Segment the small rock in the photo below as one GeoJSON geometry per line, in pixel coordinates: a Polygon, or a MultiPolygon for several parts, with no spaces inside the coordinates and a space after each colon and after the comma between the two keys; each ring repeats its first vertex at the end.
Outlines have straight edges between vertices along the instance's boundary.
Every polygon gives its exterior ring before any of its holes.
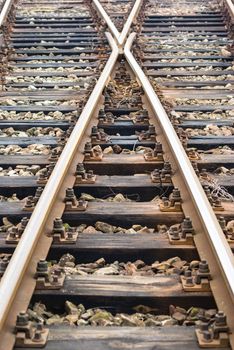
{"type": "Polygon", "coordinates": [[[100,320],[112,321],[113,319],[113,318],[112,314],[106,311],[101,310],[96,312],[95,313],[89,320],[90,322],[94,321],[96,322],[100,322],[100,320]]]}
{"type": "Polygon", "coordinates": [[[215,309],[208,309],[210,310],[205,310],[205,317],[209,319],[213,318],[216,314],[217,312],[217,310],[215,309]]]}
{"type": "Polygon", "coordinates": [[[113,150],[115,154],[120,154],[122,152],[122,148],[118,145],[113,145],[113,150]]]}
{"type": "Polygon", "coordinates": [[[93,226],[90,226],[86,227],[83,231],[84,234],[93,234],[97,232],[95,228],[93,226]]]}
{"type": "Polygon", "coordinates": [[[137,306],[133,308],[133,309],[139,313],[145,314],[150,313],[154,311],[156,311],[154,312],[158,311],[158,309],[152,308],[148,306],[144,305],[137,305],[137,306]]]}
{"type": "Polygon", "coordinates": [[[71,269],[75,267],[75,263],[73,262],[68,261],[68,262],[65,263],[65,267],[67,268],[71,268],[71,269]]]}
{"type": "Polygon", "coordinates": [[[123,149],[122,152],[124,154],[131,154],[131,150],[127,149],[123,149]]]}
{"type": "Polygon", "coordinates": [[[229,169],[226,168],[221,166],[222,167],[219,167],[213,172],[219,174],[224,174],[229,173],[229,169]]]}
{"type": "Polygon", "coordinates": [[[122,202],[126,201],[126,198],[120,193],[116,195],[113,199],[114,202],[122,202]]]}
{"type": "Polygon", "coordinates": [[[81,318],[85,320],[87,320],[94,315],[94,311],[92,309],[88,309],[85,313],[82,314],[81,318]]]}
{"type": "Polygon", "coordinates": [[[133,263],[137,269],[139,269],[145,266],[145,265],[144,261],[140,260],[138,260],[133,263]]]}
{"type": "Polygon", "coordinates": [[[124,266],[125,268],[125,270],[128,275],[134,275],[135,271],[136,273],[137,267],[135,265],[129,262],[124,266]]]}
{"type": "Polygon", "coordinates": [[[137,233],[142,234],[148,234],[152,232],[152,230],[145,226],[146,227],[141,228],[138,232],[137,230],[137,233]]]}
{"type": "Polygon", "coordinates": [[[86,224],[82,224],[77,227],[77,231],[80,233],[82,233],[87,226],[86,224]]]}
{"type": "Polygon", "coordinates": [[[3,217],[2,221],[5,226],[10,227],[14,226],[8,219],[7,217],[3,217]]]}
{"type": "Polygon", "coordinates": [[[190,267],[190,269],[195,269],[199,267],[199,265],[200,261],[192,260],[194,261],[191,261],[189,265],[190,267]]]}
{"type": "Polygon", "coordinates": [[[226,226],[228,231],[232,232],[233,230],[234,232],[234,220],[232,220],[228,222],[226,226]]]}
{"type": "Polygon", "coordinates": [[[30,309],[27,309],[27,312],[29,316],[29,318],[37,322],[40,322],[44,323],[44,318],[40,316],[34,311],[30,309]]]}
{"type": "Polygon", "coordinates": [[[77,307],[78,311],[82,314],[86,311],[85,308],[83,304],[79,304],[77,307]]]}
{"type": "Polygon", "coordinates": [[[82,276],[87,276],[88,274],[88,273],[82,270],[77,267],[75,273],[76,274],[82,276]]]}
{"type": "Polygon", "coordinates": [[[187,313],[186,309],[182,308],[178,306],[176,306],[175,311],[175,312],[179,312],[185,315],[187,315],[187,313]]]}
{"type": "Polygon", "coordinates": [[[16,175],[16,174],[15,170],[11,170],[8,172],[8,176],[12,176],[16,175]]]}
{"type": "Polygon", "coordinates": [[[43,317],[44,319],[49,318],[53,316],[53,313],[49,312],[46,310],[46,306],[43,304],[39,302],[37,303],[35,303],[33,307],[33,311],[37,313],[36,314],[43,317]]]}
{"type": "Polygon", "coordinates": [[[64,254],[60,259],[58,265],[64,267],[62,266],[66,266],[66,263],[75,263],[75,259],[74,256],[73,256],[70,254],[64,254]]]}
{"type": "Polygon", "coordinates": [[[132,228],[125,230],[125,233],[128,234],[137,234],[137,231],[136,231],[132,228]]]}
{"type": "Polygon", "coordinates": [[[76,323],[79,319],[79,315],[77,314],[68,314],[70,315],[66,315],[64,319],[64,321],[68,321],[70,325],[71,324],[76,323]]]}
{"type": "Polygon", "coordinates": [[[170,268],[166,271],[166,275],[177,274],[181,274],[181,270],[178,268],[170,268]]]}
{"type": "Polygon", "coordinates": [[[119,273],[118,269],[117,268],[113,266],[108,266],[110,267],[104,267],[94,272],[94,275],[118,275],[119,273]]]}
{"type": "Polygon", "coordinates": [[[92,148],[92,149],[95,155],[97,156],[101,154],[102,154],[102,148],[98,145],[97,145],[92,148]]]}
{"type": "Polygon", "coordinates": [[[229,51],[224,47],[220,49],[221,53],[221,55],[225,56],[223,57],[228,57],[232,56],[232,53],[229,51]]]}
{"type": "Polygon", "coordinates": [[[186,315],[183,313],[177,311],[172,315],[173,319],[174,319],[180,323],[180,324],[186,319],[186,315]]]}
{"type": "Polygon", "coordinates": [[[101,258],[95,261],[95,263],[99,266],[97,267],[101,267],[105,266],[106,263],[104,258],[101,258]]]}
{"type": "Polygon", "coordinates": [[[172,315],[173,315],[173,314],[175,311],[176,307],[173,305],[169,305],[169,314],[172,315]]]}
{"type": "Polygon", "coordinates": [[[157,320],[161,322],[172,318],[168,315],[159,315],[155,317],[157,318],[157,320]]]}
{"type": "Polygon", "coordinates": [[[99,326],[103,327],[110,326],[113,324],[111,321],[101,318],[94,321],[91,321],[91,325],[99,326]]]}
{"type": "Polygon", "coordinates": [[[28,90],[33,91],[37,90],[37,88],[33,85],[29,85],[28,88],[28,90]]]}
{"type": "Polygon", "coordinates": [[[58,111],[56,111],[53,113],[53,117],[56,118],[62,118],[63,115],[62,112],[58,111]]]}
{"type": "Polygon", "coordinates": [[[68,314],[77,314],[78,312],[76,305],[75,305],[71,302],[70,301],[66,301],[65,304],[65,309],[68,314]]]}
{"type": "Polygon", "coordinates": [[[191,307],[187,312],[187,314],[190,315],[188,316],[192,318],[196,317],[199,312],[200,309],[195,307],[191,307]]]}
{"type": "Polygon", "coordinates": [[[108,146],[110,147],[106,147],[103,151],[103,154],[113,154],[114,152],[111,146],[108,146]]]}
{"type": "Polygon", "coordinates": [[[142,226],[140,225],[135,224],[137,225],[132,225],[132,228],[136,231],[138,231],[142,229],[142,226]]]}
{"type": "Polygon", "coordinates": [[[102,222],[98,221],[97,223],[96,221],[95,228],[98,231],[100,231],[104,233],[113,233],[113,226],[107,223],[102,222]]]}
{"type": "Polygon", "coordinates": [[[151,319],[147,319],[144,323],[146,327],[157,327],[162,325],[163,324],[159,321],[156,321],[156,320],[149,318],[151,319]]]}
{"type": "Polygon", "coordinates": [[[186,264],[188,263],[184,260],[179,260],[181,261],[176,261],[170,265],[172,265],[172,266],[178,269],[180,269],[186,264]]]}
{"type": "Polygon", "coordinates": [[[128,327],[133,327],[137,326],[137,324],[135,320],[133,320],[131,316],[126,316],[128,315],[121,314],[121,317],[120,315],[122,322],[122,324],[120,325],[128,327]]]}
{"type": "Polygon", "coordinates": [[[170,266],[169,264],[165,262],[159,263],[155,262],[157,263],[153,263],[151,266],[153,270],[154,269],[161,271],[166,271],[170,266]]]}
{"type": "Polygon", "coordinates": [[[161,322],[162,326],[173,326],[177,324],[177,321],[175,319],[172,318],[164,320],[161,322]]]}
{"type": "Polygon", "coordinates": [[[56,314],[54,315],[48,319],[47,318],[46,323],[47,325],[60,324],[64,321],[64,318],[59,316],[59,315],[56,314]]]}
{"type": "Polygon", "coordinates": [[[94,197],[91,195],[86,193],[82,193],[80,197],[81,200],[88,201],[95,201],[95,197],[94,197]]]}
{"type": "Polygon", "coordinates": [[[114,226],[114,233],[121,232],[122,233],[126,233],[127,230],[121,227],[118,227],[114,226]]]}
{"type": "Polygon", "coordinates": [[[169,259],[168,258],[167,263],[173,266],[174,263],[182,260],[178,257],[173,257],[169,259]]]}
{"type": "Polygon", "coordinates": [[[84,326],[88,325],[88,322],[83,319],[79,319],[77,322],[77,325],[80,326],[84,326]]]}
{"type": "Polygon", "coordinates": [[[166,225],[157,225],[156,230],[157,231],[161,233],[163,233],[167,232],[168,228],[166,225]]]}

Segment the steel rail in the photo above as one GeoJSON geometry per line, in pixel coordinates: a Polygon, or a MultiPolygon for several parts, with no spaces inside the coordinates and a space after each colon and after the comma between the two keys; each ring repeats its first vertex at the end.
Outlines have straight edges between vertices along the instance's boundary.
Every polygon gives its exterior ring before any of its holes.
{"type": "Polygon", "coordinates": [[[106,23],[109,29],[114,37],[117,41],[118,43],[118,38],[120,35],[119,31],[117,29],[112,21],[103,7],[98,0],[93,0],[93,2],[97,10],[106,23]]]}
{"type": "Polygon", "coordinates": [[[6,0],[1,11],[0,16],[0,29],[3,26],[9,12],[14,1],[15,0],[6,0]]]}
{"type": "MultiPolygon", "coordinates": [[[[131,68],[139,81],[162,128],[171,151],[176,160],[184,180],[185,184],[188,189],[207,236],[212,248],[212,251],[215,257],[215,261],[217,262],[225,284],[223,288],[227,287],[227,295],[230,296],[230,304],[233,305],[234,301],[234,256],[226,240],[222,230],[206,196],[198,178],[176,133],[165,110],[162,105],[151,84],[134,57],[130,50],[133,41],[137,33],[132,33],[129,36],[124,48],[124,54],[131,68]]],[[[233,319],[233,310],[230,310],[230,314],[233,319]]]]}
{"type": "Polygon", "coordinates": [[[102,17],[108,26],[110,30],[114,36],[120,48],[123,48],[123,45],[125,42],[131,26],[134,19],[137,15],[140,8],[142,4],[143,0],[136,0],[134,4],[126,22],[125,23],[121,33],[117,30],[114,24],[103,7],[99,1],[100,0],[92,0],[95,5],[99,13],[102,17]]]}
{"type": "Polygon", "coordinates": [[[128,34],[132,23],[134,19],[137,15],[140,8],[142,4],[143,0],[136,0],[132,9],[125,24],[121,33],[117,40],[118,40],[119,46],[122,47],[126,39],[127,35],[128,34]]]}
{"type": "Polygon", "coordinates": [[[35,208],[24,232],[15,250],[7,268],[0,282],[0,329],[2,329],[12,302],[22,279],[25,271],[32,256],[40,236],[43,234],[45,225],[56,199],[58,193],[65,178],[72,161],[87,127],[91,119],[93,113],[104,88],[107,83],[111,73],[119,55],[119,51],[114,39],[110,33],[106,33],[107,38],[111,47],[112,52],[84,108],[59,158],[53,171],[35,208]]]}
{"type": "Polygon", "coordinates": [[[230,13],[230,16],[231,14],[234,20],[234,5],[232,1],[233,0],[223,0],[222,2],[223,6],[226,6],[230,13]]]}

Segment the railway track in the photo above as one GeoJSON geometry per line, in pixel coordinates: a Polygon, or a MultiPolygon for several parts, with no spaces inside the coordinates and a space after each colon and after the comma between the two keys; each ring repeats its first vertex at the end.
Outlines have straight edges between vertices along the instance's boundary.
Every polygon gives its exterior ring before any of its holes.
{"type": "Polygon", "coordinates": [[[107,1],[105,0],[100,2],[101,5],[106,12],[109,17],[113,22],[117,30],[121,32],[128,17],[131,11],[134,4],[134,2],[132,1],[125,1],[127,0],[118,1],[112,0],[114,1],[107,1]]]}
{"type": "Polygon", "coordinates": [[[233,209],[233,129],[232,6],[228,1],[221,5],[196,1],[181,1],[175,4],[170,1],[105,2],[65,1],[61,3],[29,2],[25,0],[5,12],[2,40],[2,90],[0,96],[1,125],[0,154],[0,215],[2,222],[0,240],[0,328],[0,349],[43,347],[47,349],[118,349],[122,348],[165,349],[233,348],[233,209]],[[139,32],[130,34],[130,27],[139,32]]]}

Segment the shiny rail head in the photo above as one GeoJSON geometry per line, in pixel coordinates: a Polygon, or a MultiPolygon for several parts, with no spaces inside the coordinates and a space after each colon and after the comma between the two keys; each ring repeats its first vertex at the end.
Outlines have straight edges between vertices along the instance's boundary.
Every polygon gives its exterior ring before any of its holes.
{"type": "Polygon", "coordinates": [[[103,19],[106,23],[109,29],[117,42],[118,42],[118,38],[120,35],[119,31],[117,29],[112,21],[105,10],[101,4],[98,0],[93,0],[93,2],[99,14],[103,19]]]}
{"type": "Polygon", "coordinates": [[[109,79],[115,64],[119,55],[119,51],[115,41],[110,33],[105,33],[112,50],[109,58],[80,116],[78,121],[71,134],[66,145],[63,150],[38,202],[36,206],[25,230],[13,254],[10,262],[0,282],[0,311],[0,330],[2,329],[15,296],[28,266],[41,234],[44,232],[46,223],[48,219],[56,198],[60,190],[68,170],[80,143],[86,128],[89,122],[104,88],[109,79]]]}
{"type": "Polygon", "coordinates": [[[223,0],[221,6],[228,9],[229,13],[233,20],[234,22],[234,5],[232,1],[233,0],[223,0]]]}
{"type": "Polygon", "coordinates": [[[143,1],[144,0],[136,0],[132,9],[126,22],[120,35],[118,39],[118,42],[121,48],[122,48],[126,40],[132,24],[133,22],[136,18],[142,5],[143,1]]]}
{"type": "Polygon", "coordinates": [[[178,137],[171,123],[167,114],[153,88],[151,84],[132,54],[130,50],[133,41],[137,33],[132,33],[129,36],[124,48],[124,54],[129,64],[143,88],[148,99],[160,123],[162,128],[165,132],[166,138],[171,150],[175,157],[182,174],[187,187],[188,188],[192,199],[195,204],[205,232],[206,232],[214,254],[215,260],[220,268],[223,278],[228,289],[231,300],[234,302],[234,281],[233,277],[234,269],[234,257],[230,248],[227,242],[223,240],[223,232],[215,215],[207,199],[202,187],[178,137]]]}
{"type": "Polygon", "coordinates": [[[100,0],[93,0],[94,5],[96,6],[97,10],[107,25],[114,37],[120,49],[123,49],[124,44],[126,40],[132,24],[135,18],[136,18],[141,7],[142,6],[143,0],[136,0],[134,4],[126,22],[121,33],[119,33],[119,32],[112,21],[103,7],[99,1],[100,0]]]}
{"type": "Polygon", "coordinates": [[[1,29],[4,24],[10,11],[12,6],[14,2],[14,0],[6,0],[3,7],[1,12],[0,15],[0,27],[1,29]]]}

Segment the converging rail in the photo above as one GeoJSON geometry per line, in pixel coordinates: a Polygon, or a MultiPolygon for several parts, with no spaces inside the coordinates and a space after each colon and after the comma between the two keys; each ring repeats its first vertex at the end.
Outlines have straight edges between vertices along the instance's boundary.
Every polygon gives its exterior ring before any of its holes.
{"type": "MultiPolygon", "coordinates": [[[[64,186],[62,186],[70,168],[72,161],[77,151],[84,133],[87,129],[91,116],[94,111],[103,89],[109,78],[109,76],[118,57],[118,49],[109,33],[106,34],[112,49],[112,53],[85,107],[82,112],[76,125],[56,165],[37,205],[37,210],[35,210],[25,230],[10,262],[6,272],[1,281],[0,296],[5,302],[0,304],[0,326],[2,327],[16,294],[20,288],[25,288],[20,286],[21,281],[28,266],[32,267],[32,260],[36,245],[42,233],[48,231],[51,224],[51,220],[47,223],[53,205],[58,197],[64,198],[60,191],[65,192],[64,186]]],[[[56,215],[61,215],[62,209],[56,215]]],[[[35,286],[32,286],[31,294],[35,286]]],[[[46,250],[44,250],[45,256],[47,255],[46,250]]],[[[53,242],[50,238],[49,243],[53,242]]]]}
{"type": "MultiPolygon", "coordinates": [[[[30,270],[37,267],[34,264],[37,245],[43,244],[44,256],[39,258],[46,258],[49,247],[53,240],[47,237],[45,241],[39,242],[43,232],[49,232],[53,223],[50,216],[55,202],[58,198],[62,198],[60,211],[56,211],[56,216],[61,216],[64,207],[63,200],[65,189],[64,185],[68,186],[69,182],[71,187],[73,184],[72,179],[65,182],[65,176],[67,177],[70,172],[71,165],[74,158],[76,163],[80,160],[77,158],[76,153],[81,142],[82,137],[89,127],[90,119],[94,112],[103,90],[108,81],[119,54],[118,49],[111,35],[108,32],[106,35],[112,50],[111,54],[96,85],[91,94],[68,141],[63,150],[39,201],[36,209],[31,217],[26,229],[23,234],[4,275],[1,280],[0,297],[5,302],[0,304],[0,326],[1,330],[0,337],[2,339],[0,347],[5,350],[7,345],[9,347],[15,343],[13,338],[11,342],[5,334],[4,323],[8,326],[8,314],[12,322],[13,316],[19,313],[23,306],[22,300],[15,310],[14,300],[19,292],[19,299],[22,298],[21,292],[26,288],[31,296],[35,287],[35,281],[32,280],[33,284],[29,287],[29,279],[23,280],[26,270],[29,275],[30,270]]],[[[121,45],[125,40],[133,20],[139,8],[140,0],[134,6],[121,34],[112,29],[114,34],[118,34],[119,39],[118,43],[121,45]]],[[[4,6],[1,16],[1,26],[4,23],[12,5],[13,1],[7,1],[4,6]]],[[[108,25],[113,26],[107,16],[108,25]]],[[[99,9],[100,5],[95,1],[99,9]]]]}
{"type": "MultiPolygon", "coordinates": [[[[234,297],[234,285],[233,281],[234,261],[234,257],[229,245],[223,238],[223,232],[199,181],[197,176],[186,153],[161,103],[147,78],[134,58],[130,50],[135,34],[132,32],[125,46],[124,51],[127,60],[140,82],[155,114],[159,121],[163,135],[165,135],[171,153],[173,153],[179,168],[189,193],[197,211],[197,220],[192,220],[198,224],[198,218],[202,221],[197,227],[196,232],[200,232],[194,239],[199,251],[203,252],[204,256],[209,261],[209,265],[213,267],[212,275],[216,276],[217,280],[212,282],[217,303],[224,310],[230,321],[230,327],[234,330],[234,319],[232,313],[232,308],[234,297]],[[203,237],[206,232],[207,238],[203,237]],[[212,245],[209,251],[209,245],[212,245]],[[222,281],[220,280],[222,275],[222,281]]],[[[234,345],[232,336],[231,344],[234,345]]],[[[179,183],[182,180],[178,179],[179,183]]]]}
{"type": "MultiPolygon", "coordinates": [[[[222,4],[190,0],[172,4],[170,0],[162,3],[158,0],[128,2],[123,0],[124,13],[108,14],[111,8],[120,10],[121,4],[95,0],[91,3],[77,0],[48,5],[41,0],[40,7],[24,0],[16,7],[12,1],[6,1],[0,14],[0,26],[3,32],[1,58],[3,63],[0,102],[1,148],[10,147],[9,153],[0,153],[0,162],[7,187],[0,181],[3,204],[0,203],[0,217],[3,221],[0,251],[0,349],[45,347],[45,350],[65,348],[67,341],[72,349],[101,348],[105,350],[127,346],[149,349],[157,343],[160,349],[234,348],[234,318],[233,313],[234,291],[234,242],[232,184],[225,185],[231,192],[212,193],[210,189],[214,175],[207,172],[206,165],[213,169],[229,161],[227,167],[232,168],[233,159],[211,158],[212,147],[229,145],[231,154],[234,143],[229,131],[228,138],[217,139],[211,135],[199,139],[201,128],[208,123],[205,119],[186,119],[185,115],[198,110],[204,117],[206,113],[228,113],[233,105],[232,54],[233,2],[225,0],[222,4]],[[19,178],[14,167],[26,169],[25,178],[19,178]],[[33,145],[34,155],[21,151],[33,145]],[[12,191],[22,191],[22,199],[15,198],[12,191]],[[197,137],[191,135],[194,125],[198,126],[197,137]],[[6,177],[12,170],[14,174],[14,181],[6,177]],[[112,33],[103,32],[103,22],[112,33]],[[80,5],[85,14],[77,12],[80,5]]],[[[233,125],[231,112],[230,118],[213,120],[218,133],[220,127],[233,125]]]]}

